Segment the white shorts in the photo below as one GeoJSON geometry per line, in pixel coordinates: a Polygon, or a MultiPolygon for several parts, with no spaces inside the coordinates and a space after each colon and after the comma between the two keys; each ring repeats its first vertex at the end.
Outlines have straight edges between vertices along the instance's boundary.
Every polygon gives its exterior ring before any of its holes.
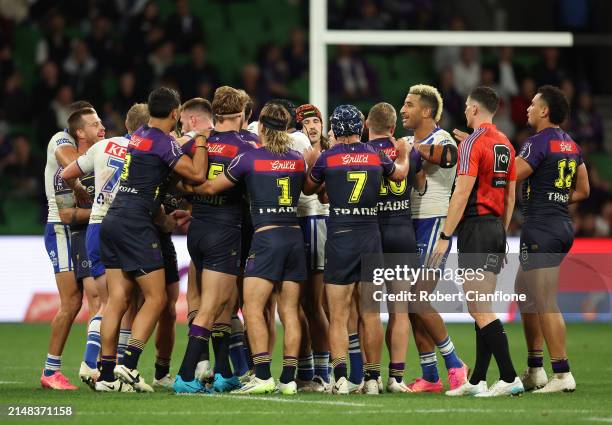
{"type": "Polygon", "coordinates": [[[73,271],[73,266],[71,254],[71,234],[69,226],[59,223],[47,223],[45,228],[44,239],[46,249],[54,270],[54,273],[73,271]]]}
{"type": "Polygon", "coordinates": [[[310,271],[323,271],[325,262],[325,245],[327,237],[327,222],[328,216],[320,215],[315,216],[299,217],[300,225],[303,233],[306,250],[307,262],[307,266],[310,271]]]}

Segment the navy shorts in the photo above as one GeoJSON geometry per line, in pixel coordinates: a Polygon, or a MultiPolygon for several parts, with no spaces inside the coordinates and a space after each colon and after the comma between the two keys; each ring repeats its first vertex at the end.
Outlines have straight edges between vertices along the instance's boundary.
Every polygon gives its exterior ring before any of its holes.
{"type": "Polygon", "coordinates": [[[375,267],[382,265],[382,244],[379,226],[377,222],[364,225],[346,225],[332,224],[328,223],[327,241],[325,247],[325,258],[324,283],[346,285],[361,281],[362,269],[362,255],[368,255],[368,264],[375,267]]]}
{"type": "Polygon", "coordinates": [[[86,230],[84,229],[77,231],[71,233],[71,255],[74,266],[74,270],[75,276],[78,281],[91,276],[90,268],[92,267],[87,253],[86,238],[86,230]]]}
{"type": "Polygon", "coordinates": [[[253,237],[254,229],[250,217],[247,219],[243,219],[241,230],[241,253],[240,264],[243,269],[246,264],[252,241],[253,237]]]}
{"type": "Polygon", "coordinates": [[[230,226],[223,224],[206,222],[194,218],[191,222],[189,228],[187,242],[189,253],[197,271],[201,271],[204,269],[237,276],[240,274],[241,244],[241,228],[238,226],[230,226]]]}
{"type": "Polygon", "coordinates": [[[86,236],[87,254],[90,262],[91,270],[91,275],[95,278],[97,278],[105,273],[105,268],[101,260],[100,251],[100,231],[101,223],[93,223],[88,225],[86,236]]]}
{"type": "Polygon", "coordinates": [[[160,231],[159,235],[161,246],[165,272],[165,277],[166,285],[168,285],[179,281],[179,274],[178,269],[177,256],[175,248],[172,240],[171,233],[164,233],[160,231]]]}
{"type": "Polygon", "coordinates": [[[254,233],[252,242],[244,273],[245,277],[257,277],[276,282],[287,281],[303,282],[307,280],[306,253],[302,233],[299,228],[283,226],[254,233]]]}
{"type": "Polygon", "coordinates": [[[541,268],[555,267],[559,266],[571,248],[574,240],[574,234],[571,222],[566,220],[551,220],[553,221],[542,222],[526,221],[522,228],[520,240],[520,260],[522,267],[525,271],[541,268]]]}
{"type": "Polygon", "coordinates": [[[465,269],[481,269],[498,275],[501,270],[506,250],[506,233],[500,218],[493,216],[481,216],[477,217],[469,217],[462,222],[459,227],[457,243],[458,249],[458,263],[460,268],[465,269]]]}
{"type": "Polygon", "coordinates": [[[407,265],[413,268],[418,267],[417,245],[416,240],[414,226],[410,217],[395,217],[391,218],[379,219],[379,223],[382,245],[383,254],[407,254],[409,255],[394,256],[392,261],[385,260],[385,267],[391,267],[398,265],[407,265]]]}
{"type": "Polygon", "coordinates": [[[151,271],[163,268],[164,264],[158,230],[154,225],[151,218],[146,216],[138,217],[129,217],[107,214],[102,222],[100,232],[100,249],[102,261],[106,269],[120,269],[126,272],[132,272],[151,271]]]}

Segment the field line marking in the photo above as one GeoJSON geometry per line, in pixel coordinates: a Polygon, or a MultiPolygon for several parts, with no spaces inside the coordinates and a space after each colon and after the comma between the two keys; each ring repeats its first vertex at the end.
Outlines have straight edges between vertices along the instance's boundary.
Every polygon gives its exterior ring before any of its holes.
{"type": "Polygon", "coordinates": [[[608,423],[612,423],[612,417],[588,417],[590,418],[585,418],[584,420],[596,422],[608,423]]]}
{"type": "Polygon", "coordinates": [[[300,399],[282,398],[262,396],[234,395],[220,395],[219,397],[225,398],[249,400],[252,401],[266,401],[286,403],[302,403],[309,404],[332,405],[342,406],[363,407],[382,407],[382,405],[369,403],[344,401],[328,400],[310,400],[300,399]]]}

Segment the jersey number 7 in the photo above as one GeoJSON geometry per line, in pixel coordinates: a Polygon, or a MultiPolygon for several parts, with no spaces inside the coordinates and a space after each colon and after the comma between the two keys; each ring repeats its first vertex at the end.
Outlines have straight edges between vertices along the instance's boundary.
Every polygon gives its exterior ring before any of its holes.
{"type": "Polygon", "coordinates": [[[348,171],[347,174],[347,180],[354,182],[354,185],[349,198],[349,203],[358,203],[361,197],[367,180],[368,175],[367,171],[348,171]]]}

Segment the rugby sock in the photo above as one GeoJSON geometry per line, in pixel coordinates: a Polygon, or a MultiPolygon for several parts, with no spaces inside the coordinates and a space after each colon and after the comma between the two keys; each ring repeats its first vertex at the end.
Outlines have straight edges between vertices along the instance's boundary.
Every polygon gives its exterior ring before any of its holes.
{"type": "Polygon", "coordinates": [[[189,312],[187,316],[188,329],[189,331],[189,329],[193,323],[193,321],[197,315],[198,314],[198,310],[193,310],[189,312]]]}
{"type": "Polygon", "coordinates": [[[215,359],[214,372],[220,374],[224,378],[231,378],[233,375],[230,364],[229,353],[230,338],[231,328],[229,324],[225,323],[214,323],[212,329],[212,342],[215,359]]]}
{"type": "Polygon", "coordinates": [[[248,333],[246,330],[244,333],[244,348],[245,354],[247,361],[247,366],[249,370],[250,371],[254,371],[254,365],[252,351],[251,353],[248,337],[248,333]]]}
{"type": "Polygon", "coordinates": [[[170,368],[170,360],[171,359],[167,358],[156,357],[155,368],[155,380],[159,380],[163,378],[167,375],[169,374],[170,368]]]}
{"type": "Polygon", "coordinates": [[[271,358],[268,352],[263,352],[253,355],[253,360],[255,371],[255,376],[260,379],[266,380],[271,378],[271,374],[270,369],[271,358]]]}
{"type": "Polygon", "coordinates": [[[296,369],[298,366],[298,360],[296,357],[288,356],[283,356],[283,366],[281,375],[279,381],[284,384],[287,384],[295,380],[296,369]]]}
{"type": "Polygon", "coordinates": [[[244,335],[242,323],[237,316],[232,316],[232,332],[230,338],[229,352],[235,376],[242,376],[248,372],[248,366],[245,349],[244,348],[244,335]]]}
{"type": "Polygon", "coordinates": [[[50,376],[61,369],[61,356],[56,356],[49,354],[47,354],[45,365],[44,374],[46,376],[50,376]]]}
{"type": "Polygon", "coordinates": [[[312,352],[310,352],[309,355],[299,357],[298,364],[297,378],[303,381],[311,381],[314,377],[314,360],[312,352]]]}
{"type": "Polygon", "coordinates": [[[510,383],[514,381],[517,375],[512,363],[509,350],[509,346],[507,336],[499,319],[496,320],[483,327],[480,331],[483,338],[488,348],[494,356],[498,366],[500,374],[500,378],[505,382],[510,383]]]}
{"type": "Polygon", "coordinates": [[[117,348],[117,364],[123,364],[124,353],[128,343],[131,333],[131,329],[120,329],[117,348]]]}
{"type": "Polygon", "coordinates": [[[437,364],[437,358],[435,352],[427,352],[423,353],[419,353],[420,363],[422,371],[422,378],[427,381],[433,383],[438,382],[439,378],[437,364]]]}
{"type": "Polygon", "coordinates": [[[363,361],[362,354],[360,346],[359,335],[358,333],[349,334],[349,349],[350,371],[350,376],[349,380],[355,384],[360,384],[363,380],[364,375],[363,372],[363,361]]]}
{"type": "Polygon", "coordinates": [[[100,331],[101,316],[94,316],[89,323],[88,330],[86,348],[84,355],[84,362],[91,368],[96,368],[98,356],[101,348],[100,331]]]}
{"type": "Polygon", "coordinates": [[[380,364],[374,363],[365,363],[364,367],[365,373],[364,373],[366,382],[368,380],[377,380],[380,376],[380,372],[381,368],[380,364]]]}
{"type": "Polygon", "coordinates": [[[179,370],[179,374],[184,381],[189,382],[195,380],[195,371],[197,364],[200,360],[201,353],[208,344],[211,332],[209,329],[195,325],[191,325],[190,329],[188,342],[185,354],[181,366],[179,370]]]}
{"type": "Polygon", "coordinates": [[[557,374],[562,373],[566,373],[570,372],[570,368],[569,363],[567,358],[557,358],[551,357],[551,362],[553,373],[557,374]]]}
{"type": "Polygon", "coordinates": [[[332,359],[332,364],[334,375],[336,382],[342,377],[346,378],[347,376],[347,361],[346,357],[337,357],[339,358],[332,359]]]}
{"type": "Polygon", "coordinates": [[[491,351],[488,348],[481,334],[480,329],[475,322],[476,344],[476,360],[472,374],[469,380],[470,384],[477,385],[481,381],[486,381],[487,373],[492,355],[491,351]]]}
{"type": "Polygon", "coordinates": [[[403,376],[405,367],[405,363],[389,363],[389,378],[393,378],[397,381],[395,382],[401,383],[403,380],[403,376]]]}
{"type": "Polygon", "coordinates": [[[107,382],[112,382],[116,380],[114,373],[114,369],[116,365],[116,356],[112,355],[113,356],[101,356],[101,360],[100,371],[101,371],[99,380],[107,382]]]}
{"type": "Polygon", "coordinates": [[[325,382],[329,382],[329,360],[330,352],[314,352],[314,374],[321,377],[325,382]]]}
{"type": "Polygon", "coordinates": [[[447,369],[456,368],[460,368],[463,366],[463,362],[457,356],[455,348],[450,336],[448,336],[441,342],[436,344],[438,348],[444,359],[445,365],[447,369]]]}
{"type": "Polygon", "coordinates": [[[136,369],[138,364],[139,358],[145,346],[145,342],[140,340],[135,339],[130,337],[127,348],[125,350],[124,354],[123,365],[130,369],[136,369]]]}
{"type": "Polygon", "coordinates": [[[541,349],[537,349],[535,350],[529,350],[528,353],[527,363],[529,368],[534,368],[543,367],[543,350],[541,349]]]}

